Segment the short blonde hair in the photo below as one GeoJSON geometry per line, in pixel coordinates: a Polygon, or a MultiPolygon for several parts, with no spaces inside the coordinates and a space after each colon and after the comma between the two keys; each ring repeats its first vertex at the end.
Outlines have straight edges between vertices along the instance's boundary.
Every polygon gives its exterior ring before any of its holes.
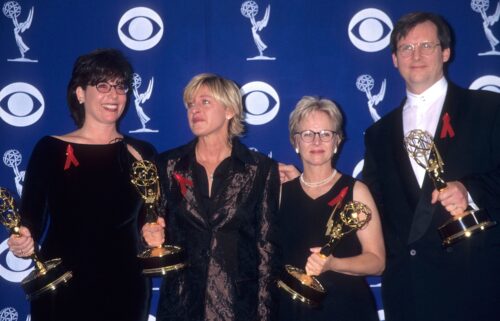
{"type": "Polygon", "coordinates": [[[243,121],[243,107],[241,94],[239,88],[233,81],[211,73],[203,73],[193,77],[184,89],[183,100],[186,108],[194,95],[202,86],[206,86],[210,91],[216,101],[220,103],[225,107],[230,109],[235,114],[229,121],[228,134],[230,139],[236,136],[241,136],[244,130],[243,121]]]}
{"type": "Polygon", "coordinates": [[[342,128],[343,124],[343,116],[336,104],[332,101],[328,99],[310,96],[304,96],[299,101],[290,115],[289,120],[289,138],[292,146],[295,146],[294,136],[298,131],[300,122],[314,111],[319,111],[323,112],[329,117],[333,124],[333,129],[338,135],[340,139],[343,139],[343,132],[342,128]]]}

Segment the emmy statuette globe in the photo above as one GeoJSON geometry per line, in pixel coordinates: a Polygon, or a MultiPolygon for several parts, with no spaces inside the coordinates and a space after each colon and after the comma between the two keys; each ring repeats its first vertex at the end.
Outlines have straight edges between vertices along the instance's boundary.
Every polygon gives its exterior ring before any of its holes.
{"type": "MultiPolygon", "coordinates": [[[[145,160],[139,160],[132,163],[131,180],[132,184],[136,187],[144,202],[143,209],[146,224],[156,224],[157,220],[159,216],[157,211],[158,201],[160,194],[159,183],[159,179],[156,166],[152,162],[145,160]]],[[[186,265],[186,258],[184,250],[178,246],[164,244],[157,247],[148,248],[138,255],[140,261],[143,269],[143,274],[149,276],[163,276],[168,272],[183,269],[186,265]]]]}
{"type": "MultiPolygon", "coordinates": [[[[371,218],[371,211],[365,204],[355,201],[351,201],[346,204],[339,214],[337,210],[340,203],[335,206],[327,223],[326,235],[330,238],[329,242],[321,248],[320,255],[325,258],[332,254],[335,248],[343,237],[362,228],[368,223],[371,218]]],[[[315,276],[309,275],[302,269],[286,264],[277,282],[277,286],[284,291],[293,299],[303,303],[311,307],[318,307],[327,294],[326,290],[315,276]]]]}
{"type": "MultiPolygon", "coordinates": [[[[72,272],[65,269],[60,258],[56,258],[42,262],[35,250],[30,257],[35,262],[35,268],[26,278],[22,280],[21,284],[28,300],[33,300],[43,295],[54,291],[60,286],[68,282],[72,277],[72,272]]],[[[14,235],[19,235],[21,224],[21,218],[15,205],[14,199],[7,189],[0,187],[0,219],[2,224],[14,235]]]]}
{"type": "MultiPolygon", "coordinates": [[[[441,191],[447,188],[447,184],[442,177],[444,163],[435,145],[431,134],[424,130],[416,129],[409,132],[404,139],[404,145],[410,157],[413,158],[418,165],[425,169],[438,191],[441,191]]],[[[475,233],[496,225],[496,221],[492,221],[486,210],[475,210],[468,208],[461,216],[453,216],[437,229],[441,238],[443,246],[447,247],[459,241],[470,237],[475,233]]]]}

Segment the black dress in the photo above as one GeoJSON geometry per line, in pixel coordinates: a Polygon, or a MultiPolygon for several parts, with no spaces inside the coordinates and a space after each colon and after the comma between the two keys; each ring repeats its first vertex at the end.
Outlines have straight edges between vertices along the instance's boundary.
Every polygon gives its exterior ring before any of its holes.
{"type": "MultiPolygon", "coordinates": [[[[325,235],[326,225],[332,211],[333,207],[328,204],[338,197],[344,188],[348,187],[347,193],[344,199],[344,204],[352,199],[355,180],[351,177],[342,175],[337,183],[325,194],[315,199],[310,198],[303,190],[298,178],[283,185],[281,206],[279,215],[280,219],[281,241],[283,253],[283,263],[304,269],[312,247],[321,247],[327,243],[328,239],[325,235]]],[[[284,291],[280,290],[280,307],[279,320],[286,321],[300,320],[331,321],[361,321],[378,320],[374,298],[364,277],[348,275],[331,271],[327,271],[317,277],[328,293],[321,306],[317,308],[311,308],[300,302],[293,300],[284,291]]],[[[337,257],[350,257],[361,253],[361,245],[355,233],[351,233],[340,241],[333,254],[337,257]]]]}
{"type": "Polygon", "coordinates": [[[136,256],[141,248],[138,219],[142,203],[138,193],[130,183],[130,167],[133,157],[129,154],[126,144],[133,146],[144,158],[154,157],[155,150],[150,144],[128,138],[115,143],[103,145],[91,145],[70,143],[48,136],[39,140],[32,153],[26,175],[21,206],[22,223],[30,229],[34,239],[42,244],[40,256],[44,260],[61,257],[65,267],[73,272],[73,277],[66,286],[59,287],[56,292],[41,297],[31,302],[31,321],[103,320],[138,321],[147,320],[149,307],[150,281],[142,276],[136,256]]]}

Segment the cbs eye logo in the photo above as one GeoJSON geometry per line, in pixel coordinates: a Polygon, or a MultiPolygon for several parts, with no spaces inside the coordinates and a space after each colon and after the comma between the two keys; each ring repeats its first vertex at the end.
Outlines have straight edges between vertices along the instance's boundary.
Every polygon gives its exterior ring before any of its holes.
{"type": "Polygon", "coordinates": [[[269,122],[277,116],[280,104],[280,100],[278,95],[274,88],[265,82],[256,81],[245,84],[240,91],[242,95],[245,112],[245,120],[248,124],[255,125],[261,125],[269,122]]]}
{"type": "Polygon", "coordinates": [[[164,27],[161,17],[154,11],[145,7],[137,7],[127,11],[121,18],[118,24],[118,35],[123,44],[132,50],[141,51],[147,50],[157,45],[160,41],[163,35],[164,27]]]}
{"type": "Polygon", "coordinates": [[[32,265],[32,260],[28,259],[24,259],[18,258],[8,249],[7,239],[0,244],[0,277],[10,282],[14,282],[18,283],[22,281],[34,268],[32,265]]]}
{"type": "Polygon", "coordinates": [[[469,89],[478,90],[486,90],[498,93],[500,93],[500,77],[492,75],[486,75],[475,80],[469,87],[469,89]]]}
{"type": "Polygon", "coordinates": [[[17,82],[9,85],[0,90],[0,118],[10,125],[18,127],[25,127],[33,124],[40,119],[43,114],[45,105],[43,97],[39,90],[28,83],[17,82]]]}
{"type": "MultiPolygon", "coordinates": [[[[249,147],[250,150],[257,152],[259,152],[258,148],[254,147],[249,147]]],[[[267,155],[268,157],[272,159],[272,154],[273,156],[272,149],[267,155]]]]}
{"type": "Polygon", "coordinates": [[[382,11],[374,8],[367,8],[354,15],[349,24],[348,29],[348,35],[354,46],[363,51],[368,52],[374,52],[382,50],[390,44],[390,36],[393,26],[391,19],[382,11]]]}
{"type": "Polygon", "coordinates": [[[357,178],[359,174],[361,174],[362,171],[364,166],[364,159],[361,159],[355,166],[352,173],[352,177],[357,178]]]}

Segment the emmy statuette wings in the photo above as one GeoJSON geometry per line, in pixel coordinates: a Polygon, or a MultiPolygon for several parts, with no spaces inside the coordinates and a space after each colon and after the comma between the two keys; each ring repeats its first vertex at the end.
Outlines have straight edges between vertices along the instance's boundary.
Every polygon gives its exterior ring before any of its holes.
{"type": "MultiPolygon", "coordinates": [[[[145,160],[137,160],[132,164],[131,177],[131,182],[136,188],[144,202],[143,210],[146,224],[156,224],[158,218],[157,207],[160,196],[159,179],[156,166],[152,162],[145,160]]],[[[163,276],[168,272],[182,269],[186,266],[185,259],[185,253],[183,249],[178,246],[163,244],[157,247],[148,248],[138,255],[140,261],[143,269],[143,274],[149,276],[163,276]]]]}
{"type": "MultiPolygon", "coordinates": [[[[340,213],[337,211],[342,202],[338,202],[333,209],[331,214],[327,222],[325,235],[329,238],[329,242],[322,247],[319,255],[325,258],[333,253],[333,251],[343,237],[364,227],[371,220],[371,211],[365,204],[355,201],[351,201],[346,204],[340,213]]],[[[277,282],[277,286],[288,294],[293,299],[303,303],[311,307],[318,307],[327,294],[325,289],[315,276],[309,275],[302,269],[290,265],[286,265],[277,282]]]]}
{"type": "MultiPolygon", "coordinates": [[[[431,134],[424,130],[416,129],[409,132],[404,139],[404,145],[410,157],[420,166],[425,169],[434,184],[435,188],[439,191],[446,189],[447,185],[442,176],[444,163],[436,147],[431,134]]],[[[454,216],[438,228],[443,246],[448,246],[458,241],[468,238],[477,232],[496,225],[496,222],[491,220],[488,214],[485,210],[475,210],[469,208],[460,216],[454,216]]]]}
{"type": "MultiPolygon", "coordinates": [[[[42,262],[36,252],[36,245],[35,250],[30,257],[35,262],[35,268],[26,278],[22,280],[21,284],[28,300],[32,300],[56,290],[59,286],[63,285],[72,278],[72,272],[65,269],[60,258],[56,258],[42,262]]],[[[11,235],[19,235],[21,224],[21,218],[16,207],[14,199],[7,189],[0,187],[0,219],[2,224],[10,231],[11,235]]]]}

